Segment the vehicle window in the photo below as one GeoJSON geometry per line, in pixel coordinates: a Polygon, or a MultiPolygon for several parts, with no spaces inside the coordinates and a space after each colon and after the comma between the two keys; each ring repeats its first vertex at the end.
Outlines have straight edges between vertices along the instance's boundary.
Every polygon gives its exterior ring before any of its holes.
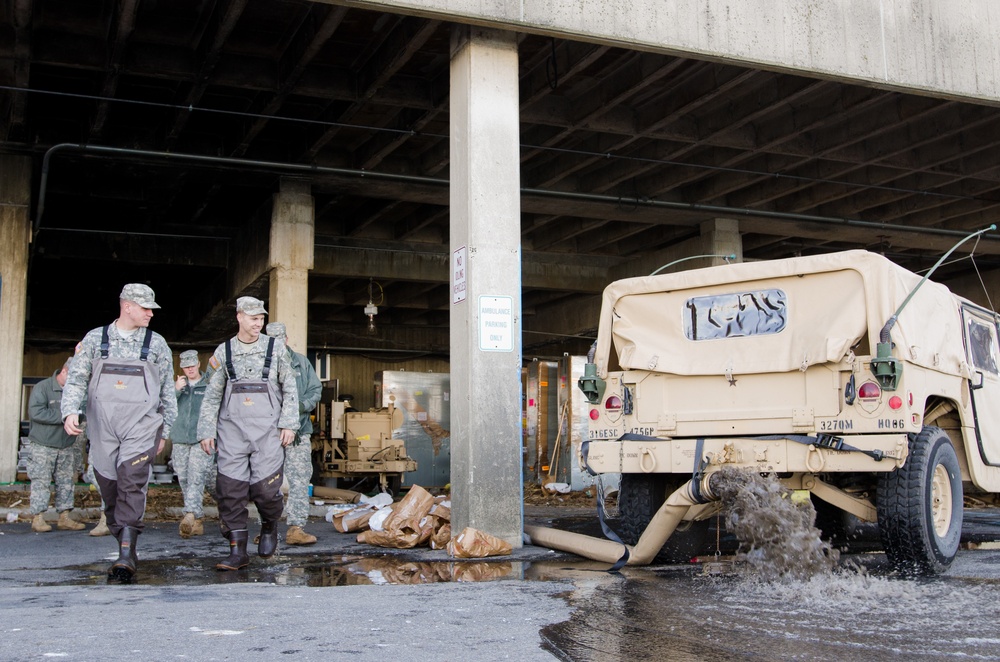
{"type": "Polygon", "coordinates": [[[780,333],[785,328],[787,317],[785,293],[777,288],[747,292],[732,293],[691,298],[687,300],[684,323],[686,338],[696,341],[780,333]]]}
{"type": "Polygon", "coordinates": [[[972,362],[975,368],[989,372],[993,374],[998,374],[997,352],[997,343],[995,337],[995,326],[970,317],[968,321],[968,343],[972,362]]]}

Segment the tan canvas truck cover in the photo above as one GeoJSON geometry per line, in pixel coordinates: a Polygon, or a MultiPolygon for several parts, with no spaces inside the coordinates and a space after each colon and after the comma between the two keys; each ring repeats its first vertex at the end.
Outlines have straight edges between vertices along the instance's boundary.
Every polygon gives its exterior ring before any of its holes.
{"type": "MultiPolygon", "coordinates": [[[[804,370],[811,365],[840,361],[867,335],[870,349],[876,346],[880,329],[922,279],[879,255],[858,250],[777,261],[743,263],[618,281],[605,288],[595,360],[599,377],[607,378],[612,341],[621,370],[640,370],[680,375],[751,374],[804,370]],[[719,341],[742,336],[738,342],[719,341]],[[752,331],[764,327],[765,333],[752,331]]],[[[903,310],[890,334],[900,356],[911,363],[952,375],[968,376],[958,298],[941,284],[926,280],[903,310]]]]}

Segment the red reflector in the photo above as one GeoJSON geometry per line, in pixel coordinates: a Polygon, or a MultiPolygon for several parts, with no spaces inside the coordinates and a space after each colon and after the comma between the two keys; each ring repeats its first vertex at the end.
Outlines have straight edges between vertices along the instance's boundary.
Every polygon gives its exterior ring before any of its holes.
{"type": "Polygon", "coordinates": [[[609,410],[617,410],[621,409],[622,405],[621,399],[617,396],[612,396],[608,397],[605,403],[605,408],[609,410]]]}
{"type": "Polygon", "coordinates": [[[858,390],[858,397],[865,399],[873,399],[881,396],[881,391],[878,385],[873,382],[864,382],[858,390]]]}
{"type": "Polygon", "coordinates": [[[900,409],[902,406],[902,399],[898,396],[892,396],[889,400],[888,404],[891,409],[896,410],[900,409]]]}
{"type": "Polygon", "coordinates": [[[591,409],[589,415],[591,420],[598,420],[600,416],[600,413],[595,409],[591,409]]]}

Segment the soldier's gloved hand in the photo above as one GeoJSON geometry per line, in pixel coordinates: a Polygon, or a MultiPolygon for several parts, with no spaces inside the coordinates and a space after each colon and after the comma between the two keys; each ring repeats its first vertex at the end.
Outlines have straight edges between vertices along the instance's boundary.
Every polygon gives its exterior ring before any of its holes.
{"type": "Polygon", "coordinates": [[[215,449],[215,438],[208,438],[200,441],[200,445],[204,452],[209,455],[213,453],[215,449]]]}
{"type": "Polygon", "coordinates": [[[281,446],[286,447],[292,443],[295,439],[296,434],[295,431],[288,429],[279,429],[279,437],[281,441],[281,446]]]}

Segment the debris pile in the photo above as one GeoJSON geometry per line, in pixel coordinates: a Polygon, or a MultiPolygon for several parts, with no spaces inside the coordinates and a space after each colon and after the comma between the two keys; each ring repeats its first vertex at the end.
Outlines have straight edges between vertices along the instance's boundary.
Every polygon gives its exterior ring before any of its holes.
{"type": "Polygon", "coordinates": [[[406,549],[422,546],[428,546],[433,549],[446,549],[451,556],[458,558],[478,558],[493,556],[509,555],[512,550],[511,545],[487,533],[466,527],[457,537],[452,537],[450,510],[450,502],[446,496],[435,497],[420,486],[412,486],[402,500],[394,504],[370,500],[353,509],[334,514],[332,522],[336,530],[343,533],[359,531],[357,542],[391,548],[406,549]]]}

